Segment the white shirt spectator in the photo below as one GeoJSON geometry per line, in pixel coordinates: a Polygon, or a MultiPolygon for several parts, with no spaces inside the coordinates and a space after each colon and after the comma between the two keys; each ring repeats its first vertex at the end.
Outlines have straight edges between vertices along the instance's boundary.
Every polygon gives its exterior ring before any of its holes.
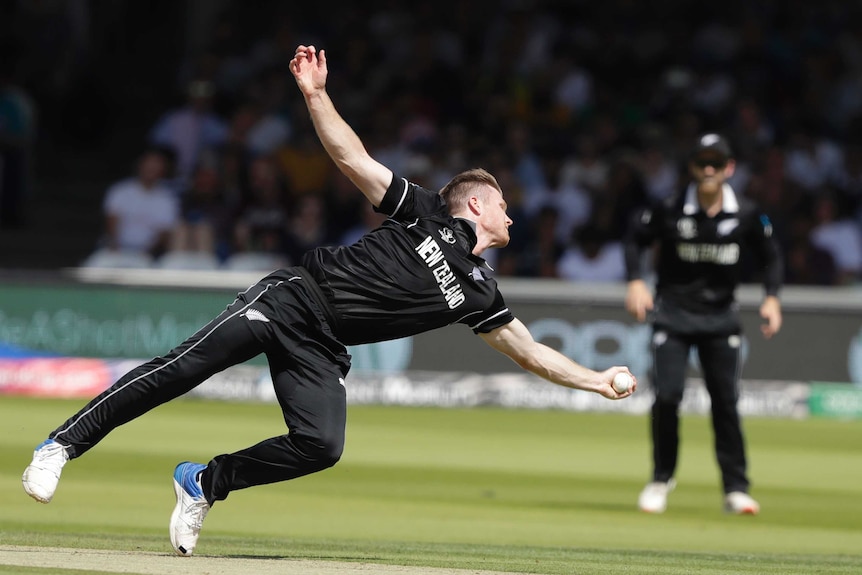
{"type": "Polygon", "coordinates": [[[673,195],[677,190],[679,173],[675,164],[662,152],[656,148],[649,148],[644,150],[641,173],[647,193],[653,200],[660,201],[673,195]]]}
{"type": "Polygon", "coordinates": [[[566,249],[557,264],[557,273],[560,278],[572,281],[587,282],[613,282],[622,281],[625,277],[625,268],[622,244],[618,242],[610,242],[603,245],[595,256],[591,258],[578,246],[572,246],[566,249]]]}
{"type": "Polygon", "coordinates": [[[563,159],[559,172],[559,181],[565,185],[573,185],[583,189],[592,196],[596,197],[604,194],[608,182],[610,170],[609,163],[600,153],[597,142],[593,135],[582,134],[576,138],[574,153],[563,159]]]}
{"type": "Polygon", "coordinates": [[[554,98],[555,102],[575,114],[580,112],[592,104],[593,100],[593,83],[592,78],[588,72],[575,66],[565,71],[565,75],[556,87],[554,93],[554,98]]]}
{"type": "Polygon", "coordinates": [[[529,217],[534,218],[544,206],[553,206],[558,214],[558,221],[554,236],[562,243],[568,243],[574,229],[587,221],[592,213],[592,200],[586,192],[576,186],[568,185],[561,185],[555,189],[544,187],[534,187],[528,188],[524,196],[523,205],[525,211],[529,217]]]}
{"type": "Polygon", "coordinates": [[[809,193],[840,179],[844,162],[843,153],[837,145],[827,140],[819,140],[808,146],[794,146],[786,153],[785,168],[786,176],[792,181],[803,187],[809,193]]]}
{"type": "Polygon", "coordinates": [[[152,143],[173,149],[176,154],[176,174],[181,182],[186,182],[191,175],[202,153],[217,148],[225,142],[229,133],[227,125],[216,115],[208,112],[201,112],[189,106],[166,113],[155,125],[150,135],[152,143]]]}
{"type": "Polygon", "coordinates": [[[256,155],[267,155],[273,153],[280,147],[287,142],[290,137],[291,133],[290,125],[287,120],[280,116],[275,114],[268,114],[261,117],[250,129],[246,137],[246,143],[250,151],[256,155]]]}
{"type": "Polygon", "coordinates": [[[157,240],[160,234],[171,229],[178,223],[179,213],[178,201],[170,189],[158,183],[148,189],[136,178],[129,178],[116,183],[109,188],[104,203],[105,215],[117,217],[117,249],[133,251],[147,252],[157,240]]]}
{"type": "Polygon", "coordinates": [[[843,273],[862,278],[862,236],[862,231],[856,223],[848,218],[835,221],[826,222],[817,226],[812,230],[811,237],[812,243],[818,247],[827,251],[831,254],[838,269],[843,273]]]}

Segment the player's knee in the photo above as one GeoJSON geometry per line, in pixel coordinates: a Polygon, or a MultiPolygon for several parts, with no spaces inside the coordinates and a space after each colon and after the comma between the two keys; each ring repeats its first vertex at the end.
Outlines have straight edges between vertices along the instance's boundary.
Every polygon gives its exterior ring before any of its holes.
{"type": "Polygon", "coordinates": [[[655,401],[653,405],[653,411],[666,411],[670,410],[674,411],[678,409],[682,401],[682,394],[671,392],[658,392],[655,397],[655,401]]]}
{"type": "Polygon", "coordinates": [[[344,439],[343,435],[337,435],[325,436],[315,437],[293,437],[295,447],[300,451],[310,466],[320,470],[334,466],[340,459],[342,455],[344,447],[344,439]]]}

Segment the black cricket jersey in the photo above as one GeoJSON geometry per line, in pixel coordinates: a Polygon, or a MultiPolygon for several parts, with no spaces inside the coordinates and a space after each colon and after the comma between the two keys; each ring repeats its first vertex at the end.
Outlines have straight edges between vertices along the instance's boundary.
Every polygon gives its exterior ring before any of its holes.
{"type": "Polygon", "coordinates": [[[778,248],[769,218],[749,199],[737,196],[729,185],[724,184],[722,210],[713,217],[708,217],[699,205],[695,185],[691,184],[684,192],[637,213],[625,239],[625,255],[628,281],[641,278],[640,255],[657,240],[660,244],[656,265],[657,280],[656,291],[658,297],[671,304],[695,313],[721,312],[728,309],[735,300],[735,290],[740,281],[742,256],[749,250],[762,267],[762,277],[767,295],[778,295],[783,272],[778,248]]]}
{"type": "Polygon", "coordinates": [[[398,177],[394,177],[377,211],[389,216],[382,226],[368,233],[351,246],[315,248],[305,255],[302,263],[319,285],[333,312],[335,336],[347,346],[405,337],[455,323],[466,324],[476,333],[487,333],[514,320],[495,282],[488,274],[490,268],[483,259],[471,253],[477,242],[473,221],[451,216],[445,203],[439,194],[398,177]]]}

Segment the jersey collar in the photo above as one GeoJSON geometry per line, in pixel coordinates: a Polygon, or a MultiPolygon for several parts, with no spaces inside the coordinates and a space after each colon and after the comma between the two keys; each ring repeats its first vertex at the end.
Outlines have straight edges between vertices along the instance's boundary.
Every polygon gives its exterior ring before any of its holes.
{"type": "Polygon", "coordinates": [[[492,267],[482,257],[474,255],[472,252],[476,245],[478,240],[476,233],[476,223],[466,218],[458,217],[454,217],[456,236],[461,244],[466,250],[470,259],[479,265],[489,270],[494,271],[492,267]]]}
{"type": "Polygon", "coordinates": [[[456,236],[468,252],[472,252],[476,245],[478,240],[476,232],[476,223],[466,218],[458,217],[454,217],[453,220],[457,225],[455,226],[456,236]]]}
{"type": "MultiPolygon", "coordinates": [[[[737,213],[739,210],[739,204],[735,192],[729,184],[726,183],[722,185],[722,211],[726,213],[737,213]]],[[[683,212],[687,215],[692,215],[701,210],[700,205],[697,199],[696,184],[690,183],[686,191],[685,201],[683,207],[683,212]]]]}

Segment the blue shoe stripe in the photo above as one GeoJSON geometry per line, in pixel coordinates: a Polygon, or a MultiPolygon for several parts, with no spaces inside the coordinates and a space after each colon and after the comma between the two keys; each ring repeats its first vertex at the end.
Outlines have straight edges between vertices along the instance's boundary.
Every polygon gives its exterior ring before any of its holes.
{"type": "Polygon", "coordinates": [[[176,466],[174,474],[174,478],[180,485],[187,494],[196,499],[204,497],[199,479],[199,475],[207,466],[203,464],[188,462],[183,462],[176,466]]]}

